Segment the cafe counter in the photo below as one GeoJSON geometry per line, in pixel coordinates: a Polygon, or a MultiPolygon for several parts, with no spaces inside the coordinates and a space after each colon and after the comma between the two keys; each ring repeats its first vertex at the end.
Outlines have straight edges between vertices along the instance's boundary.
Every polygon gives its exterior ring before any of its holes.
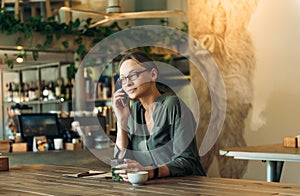
{"type": "MultiPolygon", "coordinates": [[[[34,164],[46,164],[69,165],[75,166],[98,167],[108,167],[108,165],[103,162],[93,155],[95,154],[91,153],[92,152],[86,149],[81,149],[83,150],[76,150],[72,151],[66,150],[55,150],[39,152],[31,152],[33,151],[26,152],[4,153],[2,153],[2,156],[7,156],[9,159],[9,166],[23,165],[34,164]]],[[[108,152],[104,152],[102,153],[106,153],[108,152]]]]}

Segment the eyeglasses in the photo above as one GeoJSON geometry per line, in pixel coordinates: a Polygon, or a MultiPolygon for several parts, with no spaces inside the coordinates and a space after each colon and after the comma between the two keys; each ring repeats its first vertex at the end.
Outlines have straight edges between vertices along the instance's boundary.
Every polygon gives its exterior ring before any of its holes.
{"type": "Polygon", "coordinates": [[[127,81],[127,79],[131,81],[133,81],[137,79],[141,73],[146,72],[144,71],[148,71],[146,68],[145,70],[139,71],[135,71],[130,74],[127,76],[123,76],[118,79],[118,82],[122,83],[122,85],[125,85],[127,81]]]}

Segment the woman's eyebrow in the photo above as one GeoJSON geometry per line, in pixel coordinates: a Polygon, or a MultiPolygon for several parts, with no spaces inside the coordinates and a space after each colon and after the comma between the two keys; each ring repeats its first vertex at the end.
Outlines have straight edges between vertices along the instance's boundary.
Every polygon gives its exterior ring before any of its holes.
{"type": "MultiPolygon", "coordinates": [[[[137,72],[142,70],[135,69],[130,71],[129,71],[126,76],[127,76],[134,72],[137,72]]],[[[120,76],[125,76],[124,74],[120,74],[120,76]]]]}

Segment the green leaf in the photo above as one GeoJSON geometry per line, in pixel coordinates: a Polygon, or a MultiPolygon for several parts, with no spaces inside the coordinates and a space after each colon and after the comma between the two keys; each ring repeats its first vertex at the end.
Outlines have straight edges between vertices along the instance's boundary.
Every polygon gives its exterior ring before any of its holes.
{"type": "Polygon", "coordinates": [[[14,64],[12,60],[8,60],[7,63],[8,67],[11,69],[15,68],[14,67],[14,64]]]}
{"type": "Polygon", "coordinates": [[[80,25],[80,20],[77,18],[73,24],[74,29],[75,28],[78,28],[80,25]]]}
{"type": "Polygon", "coordinates": [[[32,51],[32,53],[34,61],[37,61],[39,56],[38,51],[32,51]]]}
{"type": "Polygon", "coordinates": [[[80,44],[78,45],[82,44],[83,39],[81,38],[83,37],[77,37],[79,38],[75,39],[75,43],[80,44]]]}
{"type": "Polygon", "coordinates": [[[69,46],[69,42],[67,41],[63,41],[62,44],[64,47],[64,48],[68,48],[69,46]]]}
{"type": "Polygon", "coordinates": [[[20,53],[20,55],[24,56],[25,54],[26,56],[26,52],[23,50],[21,50],[20,53]]]}
{"type": "Polygon", "coordinates": [[[75,73],[76,75],[77,69],[75,67],[75,63],[71,63],[69,67],[67,67],[67,76],[69,79],[74,78],[75,78],[75,73]]]}
{"type": "Polygon", "coordinates": [[[83,45],[79,45],[76,51],[77,54],[81,57],[83,57],[85,55],[86,51],[86,47],[83,45]]]}
{"type": "Polygon", "coordinates": [[[42,49],[40,50],[44,49],[43,45],[39,44],[37,44],[36,47],[38,49],[42,49]]]}

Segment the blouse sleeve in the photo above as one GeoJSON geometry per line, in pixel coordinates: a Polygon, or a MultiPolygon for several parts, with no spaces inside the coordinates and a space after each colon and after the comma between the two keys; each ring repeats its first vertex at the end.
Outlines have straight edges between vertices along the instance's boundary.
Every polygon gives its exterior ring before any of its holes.
{"type": "Polygon", "coordinates": [[[169,169],[171,177],[172,176],[200,175],[204,176],[205,174],[200,162],[200,158],[198,154],[197,146],[195,138],[196,130],[196,123],[194,117],[192,113],[184,103],[179,101],[179,103],[175,104],[176,108],[173,104],[173,109],[168,113],[172,119],[174,125],[173,136],[174,140],[173,145],[173,150],[174,156],[171,161],[166,164],[169,169]]]}

